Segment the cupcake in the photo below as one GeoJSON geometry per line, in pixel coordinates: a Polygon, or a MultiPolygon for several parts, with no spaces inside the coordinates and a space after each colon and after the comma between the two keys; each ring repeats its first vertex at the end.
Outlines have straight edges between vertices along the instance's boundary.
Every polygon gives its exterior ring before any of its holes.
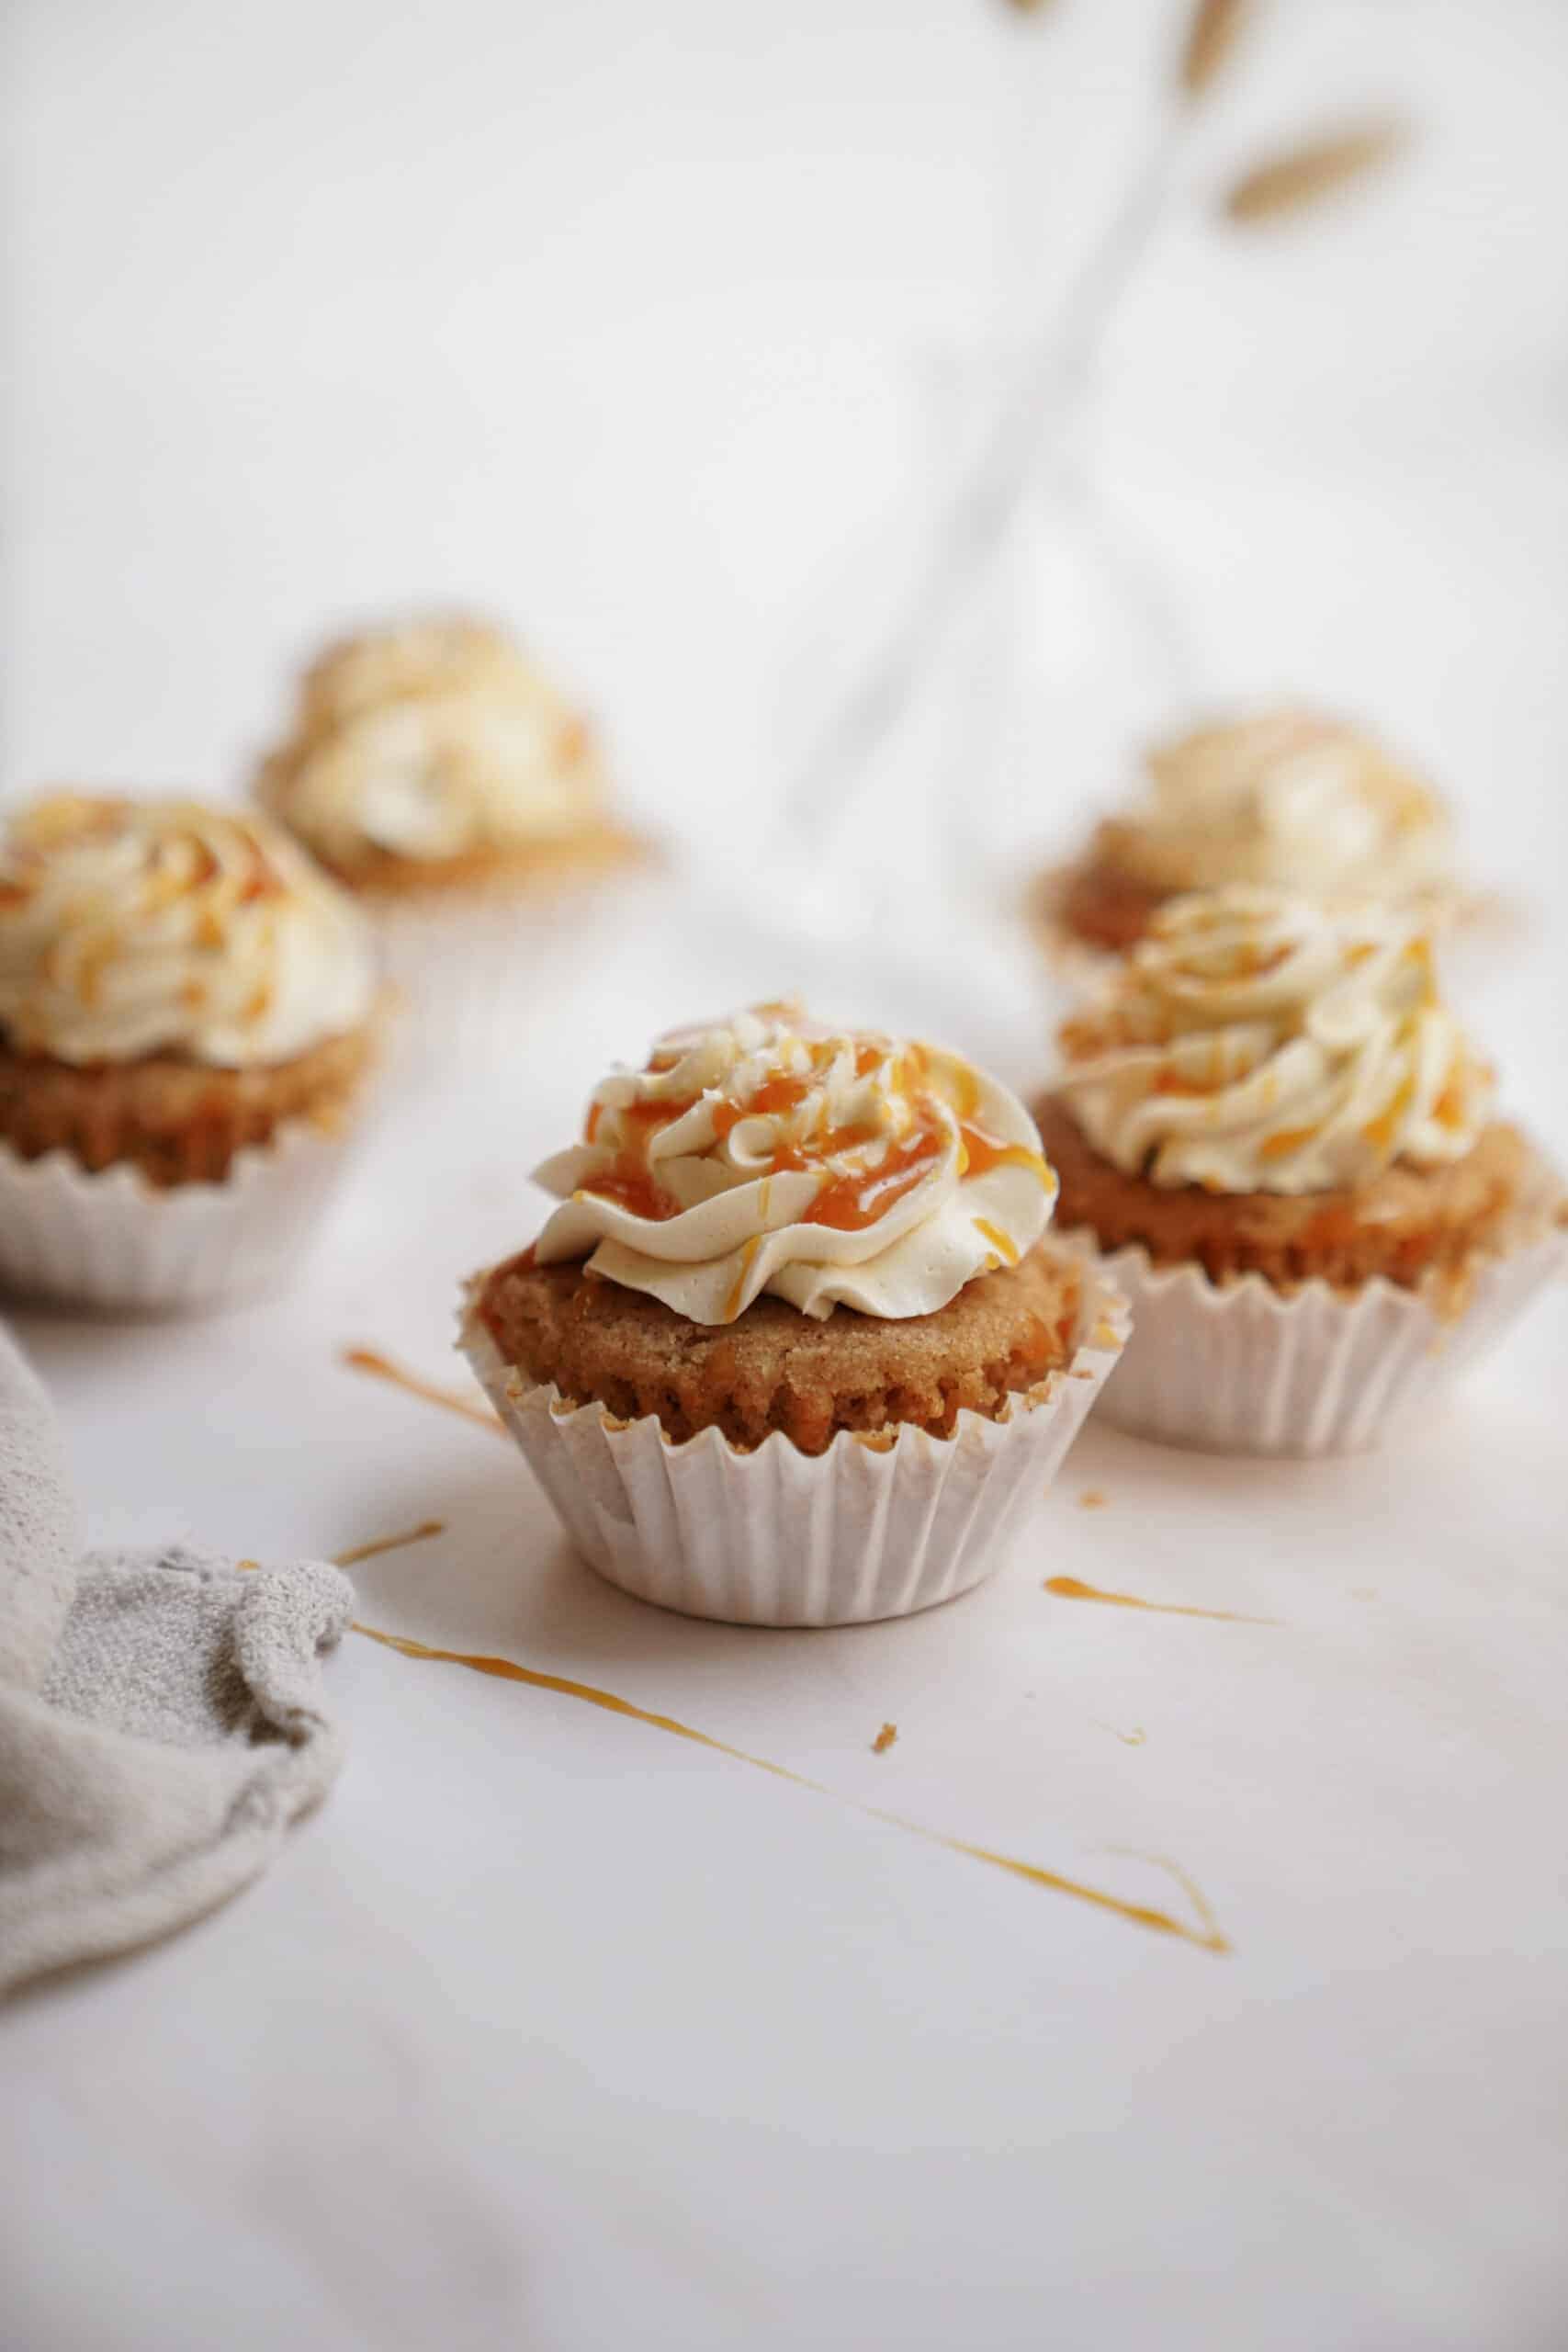
{"type": "Polygon", "coordinates": [[[1145,1436],[1235,1452],[1317,1453],[1367,1445],[1420,1405],[1499,1333],[1564,1258],[1564,1183],[1519,1129],[1493,1116],[1494,1074],[1437,996],[1429,942],[1412,918],[1369,907],[1335,910],[1275,893],[1237,888],[1164,907],[1097,997],[1061,1030],[1062,1069],[1035,1114],[1061,1184],[1059,1219],[1132,1301],[1136,1332],[1107,1408],[1111,1421],[1145,1436]]]}
{"type": "Polygon", "coordinates": [[[1121,953],[1143,938],[1156,910],[1181,894],[1243,885],[1295,891],[1335,904],[1371,898],[1419,910],[1428,921],[1455,903],[1455,854],[1450,820],[1436,793],[1368,736],[1337,721],[1284,707],[1250,718],[1218,721],[1150,749],[1145,755],[1146,788],[1135,805],[1100,824],[1086,853],[1066,870],[1047,876],[1036,892],[1036,913],[1052,943],[1103,954],[1121,953]]]}
{"type": "Polygon", "coordinates": [[[1023,1107],[996,1081],[940,1048],[816,1025],[796,1008],[777,1004],[664,1038],[641,1069],[609,1076],[592,1094],[581,1142],[545,1162],[536,1180],[561,1203],[531,1246],[469,1284],[460,1342],[581,1550],[601,1573],[634,1594],[691,1614],[753,1623],[824,1624],[905,1614],[964,1591],[994,1566],[1021,1503],[1052,1476],[1118,1355],[1126,1329],[1122,1300],[1072,1253],[1043,1246],[1056,1186],[1023,1107]]]}
{"type": "Polygon", "coordinates": [[[377,985],[370,939],[355,909],[292,842],[265,821],[183,801],[57,795],[20,810],[0,831],[0,1280],[13,1288],[103,1306],[192,1305],[273,1282],[292,1256],[340,1169],[344,1139],[373,1058],[377,985]]]}
{"type": "Polygon", "coordinates": [[[509,981],[527,975],[526,949],[547,909],[564,890],[637,859],[639,846],[609,813],[604,771],[590,728],[505,629],[475,618],[423,619],[356,635],[329,648],[303,675],[290,734],[264,762],[257,786],[262,801],[377,918],[392,975],[445,1052],[466,1023],[486,1043],[506,1027],[509,981]]]}

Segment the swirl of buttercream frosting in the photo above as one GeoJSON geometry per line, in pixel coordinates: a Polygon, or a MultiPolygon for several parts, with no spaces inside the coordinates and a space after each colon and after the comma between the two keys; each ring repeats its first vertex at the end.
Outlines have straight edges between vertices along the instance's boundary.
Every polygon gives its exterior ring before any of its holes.
{"type": "Polygon", "coordinates": [[[331,649],[306,673],[293,733],[265,763],[258,788],[265,803],[335,869],[350,875],[371,854],[434,863],[559,841],[599,819],[604,779],[591,730],[509,633],[489,623],[456,618],[419,621],[364,634],[331,649]]]}
{"type": "Polygon", "coordinates": [[[265,820],[188,802],[57,794],[22,808],[0,831],[0,1029],[14,1047],[80,1065],[169,1052],[220,1068],[278,1064],[360,1025],[372,1012],[378,988],[369,933],[357,910],[298,846],[265,820]]]}
{"type": "Polygon", "coordinates": [[[1428,1168],[1460,1159],[1474,1146],[1491,1109],[1493,1073],[1437,995],[1429,942],[1416,922],[1384,909],[1338,910],[1242,887],[1170,902],[1099,994],[1060,1034],[1065,1062],[1056,1089],[1094,1148],[1122,1170],[1168,1188],[1194,1182],[1219,1193],[1307,1193],[1356,1186],[1398,1161],[1428,1168]]]}
{"type": "Polygon", "coordinates": [[[535,1246],[540,1264],[586,1259],[592,1270],[704,1325],[729,1324],[765,1292],[819,1319],[840,1304],[875,1317],[903,1318],[936,1312],[978,1273],[1016,1263],[1046,1228],[1057,1187],[1031,1118],[1010,1091],[958,1057],[931,1046],[818,1025],[792,1005],[771,1005],[665,1037],[642,1070],[612,1074],[593,1092],[582,1142],[544,1162],[536,1179],[561,1200],[535,1246]]]}
{"type": "Polygon", "coordinates": [[[1420,899],[1453,887],[1453,843],[1448,814],[1432,789],[1361,730],[1306,710],[1287,707],[1213,723],[1152,748],[1145,756],[1150,788],[1143,800],[1103,827],[1103,846],[1112,864],[1147,888],[1174,894],[1244,883],[1333,898],[1420,899]]]}

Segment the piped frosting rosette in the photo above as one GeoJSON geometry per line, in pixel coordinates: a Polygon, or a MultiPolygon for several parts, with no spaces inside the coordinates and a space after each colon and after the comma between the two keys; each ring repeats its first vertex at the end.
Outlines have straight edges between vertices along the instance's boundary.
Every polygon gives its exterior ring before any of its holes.
{"type": "Polygon", "coordinates": [[[1111,827],[1111,846],[1122,869],[1150,888],[1175,892],[1243,885],[1295,889],[1331,899],[1428,899],[1452,887],[1453,834],[1447,812],[1432,789],[1365,732],[1321,714],[1287,707],[1204,727],[1150,750],[1146,761],[1151,790],[1137,809],[1111,827]]]}
{"type": "MultiPolygon", "coordinates": [[[[615,1073],[593,1092],[582,1142],[544,1162],[536,1179],[559,1200],[532,1252],[539,1266],[577,1262],[705,1328],[731,1326],[764,1294],[820,1324],[840,1310],[896,1321],[935,1314],[977,1276],[1016,1265],[1045,1232],[1056,1189],[1030,1115],[1006,1089],[942,1048],[816,1025],[792,1006],[773,1005],[663,1039],[643,1070],[615,1073]]],[[[777,1430],[748,1451],[711,1426],[677,1444],[655,1418],[619,1421],[598,1404],[574,1406],[502,1361],[479,1308],[484,1277],[472,1289],[462,1331],[465,1351],[581,1551],[605,1577],[641,1597],[688,1613],[755,1623],[818,1625],[906,1613],[961,1593],[992,1568],[1023,1504],[1054,1473],[1118,1357],[1127,1329],[1122,1302],[1092,1274],[1080,1290],[1072,1358],[993,1418],[964,1409],[946,1437],[908,1423],[866,1439],[842,1428],[822,1453],[805,1454],[777,1430]]]]}
{"type": "Polygon", "coordinates": [[[355,908],[294,842],[265,820],[188,802],[59,793],[17,812],[0,834],[0,1044],[9,1140],[0,1143],[0,1281],[12,1288],[106,1307],[186,1307],[275,1283],[337,1182],[346,1155],[340,1110],[367,1060],[378,989],[369,933],[355,908]],[[154,1119],[166,1168],[156,1184],[135,1160],[134,1144],[154,1119]]]}
{"type": "Polygon", "coordinates": [[[20,811],[0,835],[0,1027],[15,1048],[80,1065],[172,1053],[214,1067],[239,1069],[282,1063],[366,1021],[377,989],[368,931],[354,906],[291,841],[266,821],[187,801],[58,794],[20,811]]]}
{"type": "Polygon", "coordinates": [[[933,1047],[814,1028],[790,1009],[740,1014],[731,1023],[666,1039],[645,1071],[611,1076],[594,1092],[584,1142],[544,1162],[536,1179],[563,1201],[536,1245],[541,1264],[584,1258],[595,1271],[706,1325],[731,1322],[764,1291],[818,1318],[841,1304],[869,1315],[897,1318],[936,1311],[977,1273],[1016,1262],[1046,1228],[1056,1187],[1028,1113],[1007,1090],[955,1057],[933,1047]]]}
{"type": "Polygon", "coordinates": [[[1058,975],[1076,991],[1092,991],[1114,963],[1112,953],[1076,933],[1068,910],[1075,893],[1094,899],[1097,882],[1114,899],[1128,893],[1144,910],[1180,895],[1247,887],[1304,894],[1330,906],[1395,904],[1446,933],[1461,911],[1474,912],[1460,891],[1454,825],[1441,797],[1366,730],[1309,708],[1282,705],[1207,723],[1149,747],[1144,757],[1145,788],[1137,799],[1102,822],[1084,863],[1046,877],[1039,900],[1058,975]]]}
{"type": "MultiPolygon", "coordinates": [[[[1437,993],[1429,942],[1412,918],[1373,907],[1333,910],[1271,892],[1238,888],[1172,902],[1093,1001],[1060,1033],[1065,1060],[1054,1089],[1099,1157],[1159,1193],[1191,1187],[1238,1201],[1354,1197],[1394,1168],[1431,1174],[1462,1164],[1488,1133],[1495,1074],[1437,993]]],[[[1141,1433],[1230,1451],[1319,1453],[1368,1444],[1489,1345],[1562,1258],[1551,1198],[1540,1202],[1497,1224],[1494,1246],[1477,1246],[1463,1272],[1408,1287],[1381,1276],[1344,1288],[1314,1277],[1281,1285],[1253,1271],[1213,1282],[1200,1264],[1157,1264],[1137,1245],[1101,1255],[1101,1264],[1132,1302],[1137,1331],[1108,1409],[1111,1420],[1141,1433]]]]}
{"type": "Polygon", "coordinates": [[[1066,1062],[1057,1088],[1100,1156],[1161,1187],[1197,1183],[1215,1192],[1303,1193],[1364,1183],[1397,1159],[1429,1168],[1458,1160],[1473,1148],[1492,1107],[1493,1076],[1436,991],[1429,943],[1409,922],[1382,910],[1341,914],[1261,890],[1237,888],[1178,901],[1162,912],[1103,1000],[1063,1030],[1066,1062]]]}

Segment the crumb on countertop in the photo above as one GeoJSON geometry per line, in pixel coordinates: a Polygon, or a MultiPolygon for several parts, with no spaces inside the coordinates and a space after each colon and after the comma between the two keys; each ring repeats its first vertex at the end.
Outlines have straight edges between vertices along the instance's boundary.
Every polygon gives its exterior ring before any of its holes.
{"type": "Polygon", "coordinates": [[[879,1755],[885,1753],[895,1744],[897,1736],[897,1727],[893,1722],[885,1722],[872,1744],[872,1753],[879,1755]]]}

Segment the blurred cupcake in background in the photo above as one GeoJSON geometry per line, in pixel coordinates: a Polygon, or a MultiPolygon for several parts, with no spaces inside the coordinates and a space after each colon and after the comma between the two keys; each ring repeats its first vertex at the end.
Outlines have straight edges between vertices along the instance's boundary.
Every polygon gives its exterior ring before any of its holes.
{"type": "Polygon", "coordinates": [[[371,936],[355,907],[295,843],[265,820],[194,803],[60,794],[21,808],[0,831],[0,1281],[14,1289],[101,1306],[194,1306],[276,1282],[297,1254],[338,1175],[376,1053],[378,988],[371,936]]]}
{"type": "Polygon", "coordinates": [[[1337,911],[1282,895],[1239,888],[1166,906],[1105,986],[1061,1032],[1062,1069],[1034,1114],[1061,1184],[1059,1218],[1133,1305],[1134,1333],[1105,1409],[1112,1423],[1147,1436],[1232,1452],[1318,1453],[1364,1446],[1423,1405],[1499,1334],[1564,1261],[1568,1187],[1521,1131],[1494,1116],[1495,1074],[1436,993],[1429,943],[1412,918],[1368,906],[1337,911]]]}
{"type": "Polygon", "coordinates": [[[1428,925],[1446,922],[1459,904],[1455,845],[1450,812],[1434,790],[1367,735],[1345,724],[1297,708],[1215,721],[1149,749],[1145,757],[1145,789],[1134,803],[1102,822],[1077,860],[1044,877],[1036,890],[1033,912],[1049,944],[1081,959],[1120,953],[1142,939],[1159,908],[1184,893],[1246,885],[1296,892],[1331,905],[1370,899],[1418,911],[1428,925]]]}
{"type": "Polygon", "coordinates": [[[355,635],[327,648],[302,676],[291,732],[264,761],[256,788],[263,802],[374,915],[392,977],[426,1038],[446,1050],[461,1042],[487,1044],[504,1025],[510,982],[529,976],[531,954],[562,899],[580,905],[581,887],[641,859],[644,847],[610,812],[604,771],[591,729],[504,628],[477,617],[419,618],[355,635]]]}
{"type": "Polygon", "coordinates": [[[603,1575],[638,1596],[687,1613],[761,1624],[821,1624],[896,1616],[954,1597],[990,1571],[1023,1505],[1053,1475],[1117,1359],[1127,1329],[1122,1301],[1071,1252],[1044,1242],[1056,1187],[1029,1115],[1006,1088],[939,1047],[822,1025],[779,1003],[664,1038],[641,1069],[615,1072],[593,1091],[581,1142],[545,1162],[536,1178],[560,1202],[534,1241],[469,1285],[461,1343],[579,1547],[603,1575]]]}

